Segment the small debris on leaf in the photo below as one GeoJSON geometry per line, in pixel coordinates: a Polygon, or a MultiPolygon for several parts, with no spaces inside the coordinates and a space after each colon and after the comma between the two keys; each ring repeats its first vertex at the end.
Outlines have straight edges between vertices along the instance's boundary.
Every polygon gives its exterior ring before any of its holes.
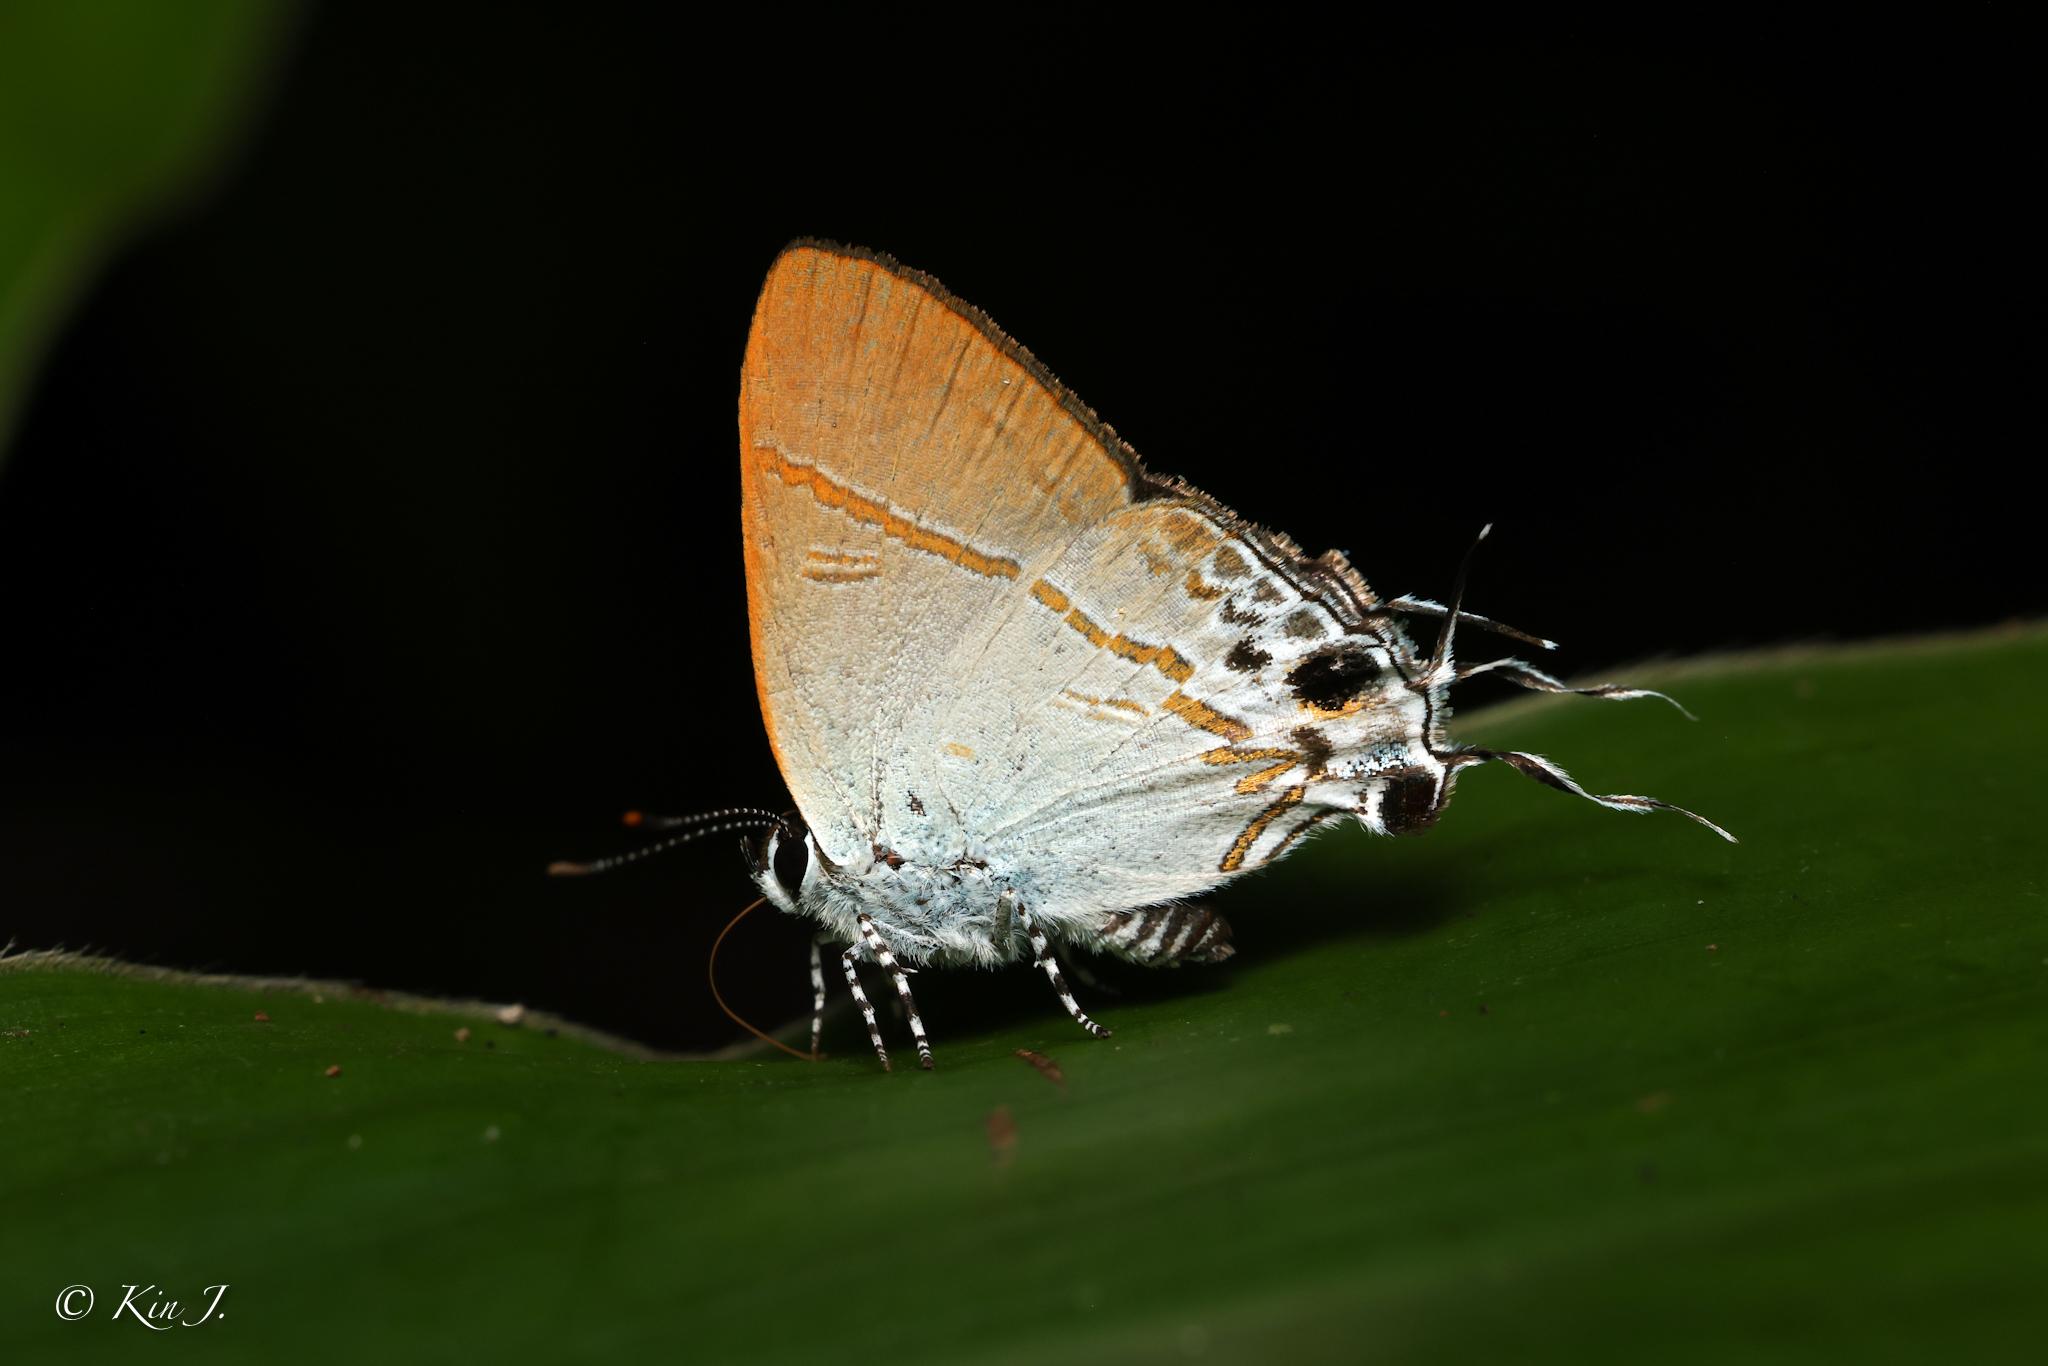
{"type": "Polygon", "coordinates": [[[1008,1106],[999,1106],[989,1114],[986,1122],[987,1140],[992,1154],[998,1166],[1006,1166],[1013,1160],[1017,1137],[1017,1127],[1008,1106]]]}
{"type": "Polygon", "coordinates": [[[514,1004],[502,1008],[496,1012],[496,1018],[500,1023],[509,1027],[517,1027],[525,1017],[526,1009],[522,1004],[514,1004]]]}
{"type": "Polygon", "coordinates": [[[1048,1057],[1032,1050],[1019,1048],[1015,1050],[1015,1055],[1032,1066],[1049,1081],[1064,1089],[1065,1083],[1062,1070],[1056,1062],[1048,1057]]]}
{"type": "Polygon", "coordinates": [[[271,1017],[265,1012],[260,1010],[254,1013],[254,1022],[267,1024],[271,1022],[271,1017]]]}
{"type": "Polygon", "coordinates": [[[455,1030],[453,1036],[458,1043],[465,1043],[471,1038],[471,1031],[469,1027],[465,1026],[461,1026],[455,1030]]]}
{"type": "Polygon", "coordinates": [[[338,1065],[331,1065],[325,1069],[324,1076],[331,1078],[338,1077],[341,1073],[342,1068],[338,1065]]]}

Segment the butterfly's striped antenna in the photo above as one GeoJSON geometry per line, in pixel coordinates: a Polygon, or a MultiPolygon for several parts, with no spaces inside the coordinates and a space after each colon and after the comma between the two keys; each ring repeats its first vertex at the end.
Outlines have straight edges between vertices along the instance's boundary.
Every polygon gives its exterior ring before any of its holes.
{"type": "Polygon", "coordinates": [[[790,833],[784,816],[759,808],[735,807],[696,813],[684,816],[661,816],[637,810],[630,810],[622,814],[621,822],[629,828],[643,828],[659,830],[685,828],[710,822],[747,817],[758,817],[783,828],[785,833],[790,833]]]}
{"type": "Polygon", "coordinates": [[[766,903],[766,897],[754,900],[733,917],[714,940],[707,963],[707,978],[714,1001],[729,1018],[756,1037],[801,1060],[818,1061],[815,1053],[807,1054],[784,1043],[761,1030],[735,1012],[725,1001],[719,990],[716,978],[716,961],[719,950],[728,935],[746,917],[766,903]]]}
{"type": "Polygon", "coordinates": [[[1714,822],[1688,809],[1650,797],[1628,794],[1599,795],[1587,791],[1557,764],[1541,756],[1526,752],[1501,751],[1465,746],[1442,756],[1453,769],[1485,762],[1500,762],[1546,785],[1591,801],[1611,809],[1639,814],[1657,810],[1668,810],[1684,816],[1709,829],[1730,843],[1739,843],[1734,835],[1714,822]]]}
{"type": "Polygon", "coordinates": [[[1696,716],[1670,696],[1654,690],[1611,684],[1583,687],[1573,687],[1521,660],[1506,658],[1458,668],[1454,678],[1459,681],[1483,674],[1497,673],[1506,681],[1530,690],[1549,693],[1580,695],[1608,700],[1623,700],[1653,698],[1665,701],[1690,720],[1697,720],[1696,716]]]}
{"type": "Polygon", "coordinates": [[[549,865],[547,871],[550,876],[580,876],[604,873],[667,851],[706,836],[742,830],[755,830],[772,827],[788,828],[782,817],[769,813],[748,813],[726,820],[716,820],[714,816],[706,814],[714,823],[699,824],[685,832],[633,851],[590,861],[557,861],[549,865]]]}

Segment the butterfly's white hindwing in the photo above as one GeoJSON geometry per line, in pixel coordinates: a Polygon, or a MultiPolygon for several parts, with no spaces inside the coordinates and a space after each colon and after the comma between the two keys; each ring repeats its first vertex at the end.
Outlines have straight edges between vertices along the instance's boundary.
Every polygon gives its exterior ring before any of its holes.
{"type": "Polygon", "coordinates": [[[959,688],[922,704],[907,734],[936,742],[903,754],[904,783],[935,786],[990,866],[1012,870],[1014,885],[1050,919],[1073,926],[1098,925],[1105,913],[1194,894],[1271,859],[1332,812],[1362,813],[1373,774],[1433,766],[1424,744],[1430,701],[1399,676],[1396,660],[1411,654],[1386,617],[1349,620],[1351,603],[1322,603],[1293,580],[1284,564],[1193,500],[1168,497],[1137,504],[1090,528],[983,640],[963,641],[947,665],[959,688]],[[1339,698],[1305,674],[1306,699],[1289,676],[1313,659],[1344,660],[1356,685],[1339,698]]]}

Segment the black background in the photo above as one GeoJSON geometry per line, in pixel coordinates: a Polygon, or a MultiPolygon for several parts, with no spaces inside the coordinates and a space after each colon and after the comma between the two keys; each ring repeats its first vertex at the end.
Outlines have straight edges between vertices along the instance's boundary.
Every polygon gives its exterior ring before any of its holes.
{"type": "MultiPolygon", "coordinates": [[[[546,860],[628,848],[617,811],[783,802],[751,689],[738,534],[734,416],[738,365],[755,290],[780,244],[807,233],[868,244],[936,274],[1036,352],[1147,456],[1314,549],[1343,546],[1379,590],[1441,596],[1478,525],[1499,523],[1476,568],[1471,605],[1565,642],[1567,672],[1729,647],[1965,627],[2039,612],[2038,503],[2027,484],[2042,455],[2041,89],[2032,46],[1987,8],[1967,27],[1558,32],[1482,27],[1416,32],[1188,19],[1110,24],[1076,11],[689,20],[667,9],[335,5],[311,11],[268,104],[212,196],[120,257],[59,342],[0,480],[0,940],[95,947],[174,966],[356,977],[384,986],[525,1000],[669,1045],[731,1038],[700,985],[710,938],[751,893],[724,839],[599,881],[549,882],[546,860]]],[[[768,921],[720,963],[737,1003],[770,1020],[805,1008],[801,928],[768,921]]]]}

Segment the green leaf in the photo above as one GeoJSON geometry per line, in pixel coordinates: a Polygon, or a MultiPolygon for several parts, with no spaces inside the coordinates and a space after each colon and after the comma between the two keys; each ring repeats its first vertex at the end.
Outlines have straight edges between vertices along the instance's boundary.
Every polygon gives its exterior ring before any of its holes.
{"type": "MultiPolygon", "coordinates": [[[[1544,751],[1599,791],[1643,791],[1700,808],[1744,837],[1732,848],[1676,817],[1615,815],[1489,767],[1468,775],[1439,830],[1411,842],[1337,834],[1223,896],[1243,950],[1228,968],[1153,974],[1121,1001],[1089,995],[1115,1039],[1081,1038],[1030,972],[918,978],[940,1069],[879,1073],[853,1020],[836,1021],[829,1059],[642,1060],[580,1035],[355,994],[101,971],[33,955],[0,965],[1,1355],[14,1362],[134,1358],[140,1323],[109,1321],[124,1283],[154,1283],[190,1306],[225,1281],[224,1317],[149,1344],[211,1362],[590,1360],[992,1362],[1309,1361],[1984,1361],[2033,1354],[2048,1221],[2048,956],[2039,837],[2048,637],[2033,632],[1695,665],[1663,679],[1705,719],[1693,726],[1660,707],[1553,700],[1466,719],[1460,737],[1544,751]],[[75,1282],[98,1293],[92,1318],[60,1323],[54,1299],[75,1282]],[[1013,1054],[1022,1047],[1058,1060],[1063,1086],[1013,1054]]],[[[678,991],[698,990],[699,964],[677,964],[678,991]]]]}
{"type": "Polygon", "coordinates": [[[40,356],[64,313],[106,257],[138,223],[169,208],[205,175],[249,106],[257,77],[278,45],[290,10],[276,0],[89,0],[85,3],[16,3],[0,8],[0,454],[40,356]]]}

